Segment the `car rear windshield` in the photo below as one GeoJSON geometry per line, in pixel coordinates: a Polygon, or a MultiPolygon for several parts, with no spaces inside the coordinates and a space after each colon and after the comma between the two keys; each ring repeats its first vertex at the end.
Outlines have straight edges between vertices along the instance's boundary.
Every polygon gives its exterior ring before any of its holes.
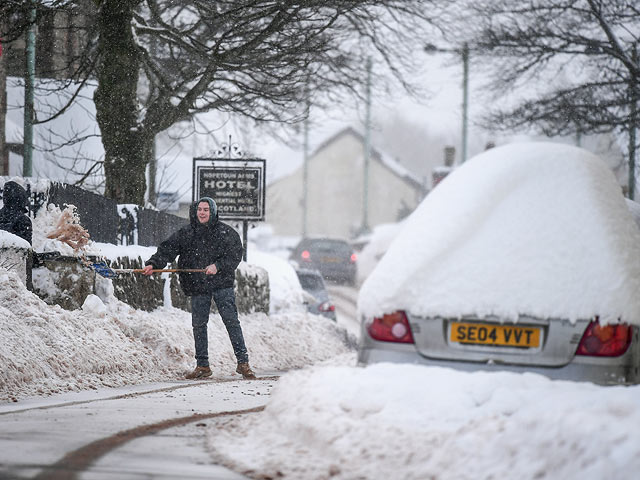
{"type": "Polygon", "coordinates": [[[315,241],[310,241],[301,246],[303,249],[307,249],[314,252],[326,253],[330,253],[342,255],[350,256],[353,250],[349,244],[345,242],[333,240],[319,240],[315,241]]]}

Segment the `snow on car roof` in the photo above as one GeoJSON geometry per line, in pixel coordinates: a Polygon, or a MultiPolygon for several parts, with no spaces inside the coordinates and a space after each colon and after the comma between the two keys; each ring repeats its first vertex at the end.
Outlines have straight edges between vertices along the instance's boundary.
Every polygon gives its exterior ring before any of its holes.
{"type": "Polygon", "coordinates": [[[540,318],[587,319],[598,315],[605,324],[618,320],[640,325],[640,234],[612,172],[602,160],[588,151],[568,145],[548,143],[517,143],[489,150],[473,158],[455,170],[430,193],[409,218],[385,255],[361,288],[358,306],[361,315],[371,317],[402,309],[417,315],[456,317],[471,315],[483,317],[494,316],[515,322],[522,314],[540,318]]]}

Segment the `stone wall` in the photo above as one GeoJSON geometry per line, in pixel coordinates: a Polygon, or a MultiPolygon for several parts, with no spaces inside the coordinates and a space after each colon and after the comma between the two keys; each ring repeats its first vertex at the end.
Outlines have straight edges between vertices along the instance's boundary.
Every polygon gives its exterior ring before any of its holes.
{"type": "Polygon", "coordinates": [[[16,272],[21,280],[26,285],[28,285],[28,280],[29,272],[26,270],[30,255],[30,250],[26,248],[22,248],[10,246],[0,247],[0,267],[13,272],[16,272]]]}
{"type": "MultiPolygon", "coordinates": [[[[259,312],[268,313],[270,305],[270,292],[268,272],[260,267],[242,262],[236,272],[235,290],[237,307],[239,312],[245,314],[259,312]]],[[[179,279],[177,275],[173,275],[171,282],[171,301],[173,306],[191,312],[189,299],[183,294],[179,284],[179,279]]],[[[212,302],[212,312],[218,312],[214,302],[212,302]]]]}
{"type": "Polygon", "coordinates": [[[58,305],[67,310],[79,309],[88,295],[95,292],[95,273],[74,260],[62,260],[46,262],[44,266],[32,268],[33,292],[48,304],[53,305],[58,305]]]}
{"type": "MultiPolygon", "coordinates": [[[[44,261],[42,266],[33,269],[34,292],[49,304],[55,304],[69,310],[80,308],[88,294],[97,293],[96,279],[105,282],[92,268],[83,265],[73,257],[59,257],[44,261]]],[[[190,302],[180,289],[178,275],[173,273],[168,275],[155,274],[149,277],[134,273],[123,273],[110,280],[115,297],[137,309],[151,311],[164,305],[165,288],[169,288],[171,303],[174,307],[190,312],[190,302]],[[164,285],[168,280],[169,286],[164,285]]],[[[268,273],[262,268],[242,262],[236,272],[236,295],[238,311],[243,314],[258,312],[268,313],[270,295],[268,273]]],[[[125,257],[109,263],[112,268],[136,269],[144,266],[141,257],[134,260],[125,257]]],[[[1,249],[2,258],[5,258],[5,249],[1,249]]],[[[211,310],[216,311],[215,304],[211,310]]]]}

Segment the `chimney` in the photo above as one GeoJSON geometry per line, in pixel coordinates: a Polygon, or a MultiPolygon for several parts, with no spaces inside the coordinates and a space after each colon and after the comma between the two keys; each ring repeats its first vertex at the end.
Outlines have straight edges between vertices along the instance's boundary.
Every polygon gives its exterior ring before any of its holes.
{"type": "Polygon", "coordinates": [[[451,146],[445,146],[444,151],[444,166],[448,167],[452,167],[455,157],[455,147],[451,146]]]}

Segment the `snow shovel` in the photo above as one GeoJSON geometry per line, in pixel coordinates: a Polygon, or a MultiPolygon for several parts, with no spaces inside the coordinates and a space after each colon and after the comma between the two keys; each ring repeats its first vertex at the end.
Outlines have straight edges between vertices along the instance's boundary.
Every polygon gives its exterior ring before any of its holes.
{"type": "MultiPolygon", "coordinates": [[[[90,268],[100,275],[106,278],[116,278],[119,274],[132,273],[142,273],[144,269],[113,269],[104,262],[98,262],[89,264],[90,268]]],[[[206,269],[153,269],[151,273],[175,272],[204,273],[206,269]]]]}

